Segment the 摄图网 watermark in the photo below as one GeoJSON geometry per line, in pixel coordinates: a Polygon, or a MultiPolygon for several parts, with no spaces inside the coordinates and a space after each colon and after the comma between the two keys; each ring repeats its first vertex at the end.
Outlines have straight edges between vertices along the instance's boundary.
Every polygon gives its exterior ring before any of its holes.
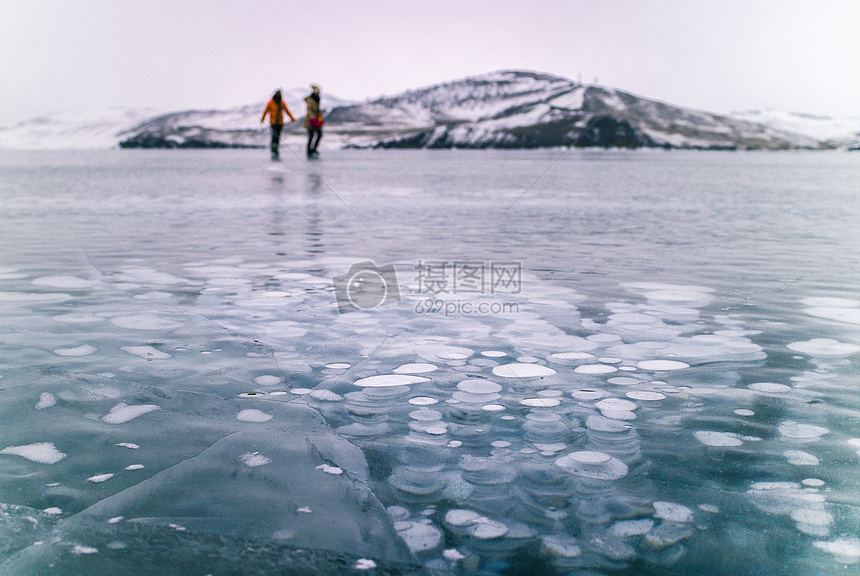
{"type": "MultiPolygon", "coordinates": [[[[479,301],[474,298],[483,295],[517,295],[523,293],[522,262],[511,261],[445,260],[419,260],[413,267],[413,286],[404,286],[408,293],[424,296],[414,308],[415,313],[460,314],[510,314],[519,312],[518,302],[491,301],[479,301]]],[[[364,261],[351,266],[348,273],[332,278],[339,313],[344,313],[395,304],[401,301],[401,291],[394,265],[378,266],[371,261],[364,261]]]]}

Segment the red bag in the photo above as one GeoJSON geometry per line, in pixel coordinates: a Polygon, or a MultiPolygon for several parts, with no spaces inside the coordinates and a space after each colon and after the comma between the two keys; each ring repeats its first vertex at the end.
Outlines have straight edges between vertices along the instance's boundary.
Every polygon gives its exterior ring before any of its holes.
{"type": "Polygon", "coordinates": [[[314,117],[310,117],[308,120],[308,125],[310,128],[317,129],[322,127],[324,123],[324,120],[321,114],[314,117]]]}

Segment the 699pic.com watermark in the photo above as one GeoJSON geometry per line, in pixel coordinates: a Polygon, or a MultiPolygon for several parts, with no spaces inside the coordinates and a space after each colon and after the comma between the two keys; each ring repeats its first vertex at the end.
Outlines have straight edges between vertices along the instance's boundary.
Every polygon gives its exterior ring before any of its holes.
{"type": "Polygon", "coordinates": [[[394,265],[378,266],[369,260],[352,265],[347,273],[333,278],[333,284],[339,312],[345,313],[401,303],[401,291],[418,298],[412,310],[418,314],[442,314],[447,316],[465,314],[513,314],[519,312],[519,303],[502,297],[521,294],[523,285],[522,263],[512,261],[437,260],[426,260],[412,264],[408,275],[401,274],[401,279],[408,277],[408,284],[400,284],[394,265]]]}

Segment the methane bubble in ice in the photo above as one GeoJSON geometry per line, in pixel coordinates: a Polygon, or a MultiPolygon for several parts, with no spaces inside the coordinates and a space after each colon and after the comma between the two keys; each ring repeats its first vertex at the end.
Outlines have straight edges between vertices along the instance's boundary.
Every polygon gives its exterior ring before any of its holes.
{"type": "Polygon", "coordinates": [[[168,319],[153,315],[147,314],[133,315],[116,317],[109,320],[115,325],[122,328],[144,330],[172,330],[181,327],[183,324],[168,319]]]}
{"type": "Polygon", "coordinates": [[[799,508],[791,512],[790,516],[797,524],[797,529],[806,534],[814,536],[826,536],[830,530],[830,526],[834,521],[834,517],[829,513],[823,510],[804,508],[799,508]]]}
{"type": "Polygon", "coordinates": [[[34,408],[37,410],[41,410],[52,407],[56,404],[56,398],[53,394],[46,392],[41,393],[38,401],[34,408]]]}
{"type": "Polygon", "coordinates": [[[53,316],[54,320],[66,323],[77,324],[82,324],[99,322],[104,320],[104,318],[91,314],[76,312],[53,316]]]}
{"type": "Polygon", "coordinates": [[[593,401],[598,400],[606,396],[606,393],[600,390],[592,389],[582,389],[571,392],[571,396],[574,398],[581,401],[593,401]]]}
{"type": "Polygon", "coordinates": [[[779,394],[791,391],[791,387],[786,385],[776,383],[764,382],[750,384],[748,387],[752,390],[759,392],[779,394]]]}
{"type": "Polygon", "coordinates": [[[556,374],[556,371],[548,367],[536,364],[512,363],[494,367],[492,371],[494,375],[507,378],[537,378],[549,376],[556,374]]]}
{"type": "Polygon", "coordinates": [[[333,466],[327,464],[323,464],[316,467],[315,469],[319,470],[326,473],[333,475],[339,475],[343,474],[343,470],[339,467],[333,466]]]}
{"type": "Polygon", "coordinates": [[[11,446],[0,450],[0,454],[14,455],[19,456],[37,463],[50,464],[54,464],[67,456],[57,449],[53,443],[49,442],[42,442],[19,446],[11,446]]]}
{"type": "Polygon", "coordinates": [[[262,375],[254,378],[254,382],[262,386],[267,387],[276,386],[281,383],[281,378],[277,376],[273,375],[262,375]]]}
{"type": "Polygon", "coordinates": [[[106,481],[112,478],[115,475],[111,473],[101,474],[97,475],[87,478],[87,482],[97,483],[101,483],[106,481]]]}
{"type": "Polygon", "coordinates": [[[653,391],[647,391],[643,390],[641,391],[636,390],[625,393],[627,394],[624,395],[633,400],[648,401],[657,401],[665,399],[666,397],[664,393],[653,391]]]}
{"type": "Polygon", "coordinates": [[[488,394],[497,393],[502,390],[502,386],[492,381],[480,379],[467,379],[457,384],[457,388],[462,391],[473,394],[488,394]]]}
{"type": "Polygon", "coordinates": [[[502,537],[509,531],[508,526],[501,522],[483,518],[470,526],[467,530],[474,538],[481,540],[488,540],[502,537]]]}
{"type": "Polygon", "coordinates": [[[119,403],[112,408],[108,414],[102,417],[102,421],[112,424],[122,424],[139,417],[150,412],[156,411],[161,408],[156,405],[128,405],[124,403],[119,403]]]}
{"type": "Polygon", "coordinates": [[[600,410],[602,415],[607,418],[618,420],[632,420],[637,418],[635,412],[637,405],[632,401],[616,398],[607,398],[596,403],[595,407],[600,410]]]}
{"type": "Polygon", "coordinates": [[[444,515],[444,523],[450,528],[455,529],[469,526],[483,518],[481,515],[473,511],[465,509],[451,509],[444,515]]]}
{"type": "Polygon", "coordinates": [[[668,360],[644,360],[646,361],[641,361],[636,364],[637,367],[644,370],[655,371],[672,371],[687,368],[691,365],[680,361],[668,360]]]}
{"type": "Polygon", "coordinates": [[[611,532],[616,536],[620,538],[624,538],[643,535],[649,533],[654,526],[654,521],[650,519],[641,519],[639,520],[625,520],[616,522],[611,528],[611,532]]]}
{"type": "Polygon", "coordinates": [[[587,352],[578,352],[574,351],[572,352],[565,352],[550,354],[549,360],[556,363],[567,364],[585,361],[595,358],[594,354],[587,352]]]}
{"type": "Polygon", "coordinates": [[[489,358],[498,358],[503,357],[508,355],[504,352],[500,351],[488,350],[489,351],[485,351],[481,352],[481,356],[482,355],[489,358]]]}
{"type": "Polygon", "coordinates": [[[246,422],[256,422],[260,423],[270,421],[273,417],[272,415],[256,409],[243,409],[237,415],[235,419],[246,422]]]}
{"type": "Polygon", "coordinates": [[[736,415],[749,417],[750,416],[754,416],[755,414],[756,413],[752,410],[746,409],[737,409],[733,411],[736,415]]]}
{"type": "Polygon", "coordinates": [[[86,280],[72,276],[64,276],[58,275],[56,276],[47,276],[34,279],[32,283],[36,285],[72,290],[81,290],[91,288],[97,284],[97,282],[86,280]]]}
{"type": "Polygon", "coordinates": [[[344,370],[348,369],[352,366],[351,365],[347,363],[328,363],[330,364],[325,364],[325,368],[337,370],[344,370]]]}
{"type": "Polygon", "coordinates": [[[423,377],[410,375],[396,374],[392,375],[380,375],[363,378],[354,382],[354,385],[361,387],[375,388],[376,387],[396,387],[427,382],[431,379],[423,377]]]}
{"type": "Polygon", "coordinates": [[[144,346],[127,346],[121,347],[122,350],[132,355],[140,357],[149,360],[160,360],[173,358],[171,354],[160,351],[150,345],[144,346]]]}
{"type": "Polygon", "coordinates": [[[409,399],[407,403],[418,406],[425,406],[437,404],[439,400],[435,398],[423,396],[417,396],[409,399]]]}
{"type": "Polygon", "coordinates": [[[561,402],[557,399],[553,398],[526,398],[519,401],[524,406],[532,407],[543,408],[550,408],[558,406],[561,402]]]}
{"type": "Polygon", "coordinates": [[[848,323],[855,324],[860,324],[860,301],[846,298],[808,298],[801,301],[804,305],[809,306],[803,310],[808,314],[816,317],[848,323]]]}
{"type": "Polygon", "coordinates": [[[790,464],[798,466],[817,466],[820,462],[818,458],[810,453],[798,450],[786,450],[783,454],[790,464]]]}
{"type": "Polygon", "coordinates": [[[398,367],[392,371],[396,374],[417,374],[431,372],[438,369],[437,365],[426,363],[412,363],[408,364],[405,364],[398,367]]]}
{"type": "Polygon", "coordinates": [[[831,541],[818,541],[814,542],[814,546],[834,556],[837,561],[844,564],[856,564],[860,558],[860,538],[854,537],[841,537],[831,541]]]}
{"type": "Polygon", "coordinates": [[[789,441],[800,442],[809,442],[818,440],[822,436],[831,432],[826,428],[820,427],[815,425],[809,424],[798,423],[794,421],[784,421],[779,425],[778,429],[781,435],[789,441]]]}
{"type": "Polygon", "coordinates": [[[88,345],[82,345],[77,347],[60,349],[54,350],[54,354],[65,357],[77,357],[90,355],[96,352],[97,350],[94,346],[88,345]]]}
{"type": "Polygon", "coordinates": [[[271,463],[271,459],[265,456],[258,453],[257,451],[253,453],[245,453],[240,456],[241,461],[248,467],[256,467],[264,465],[271,463]]]}
{"type": "Polygon", "coordinates": [[[843,356],[855,354],[860,350],[860,346],[852,344],[838,342],[836,340],[820,338],[802,342],[795,342],[787,345],[788,349],[813,356],[843,356]]]}
{"type": "Polygon", "coordinates": [[[576,476],[598,480],[616,480],[627,475],[628,471],[627,465],[608,454],[594,451],[577,451],[555,460],[555,464],[576,476]]]}
{"type": "Polygon", "coordinates": [[[442,535],[440,531],[433,526],[417,521],[404,520],[395,523],[394,526],[399,535],[412,553],[418,553],[437,548],[442,543],[442,535]]]}
{"type": "Polygon", "coordinates": [[[573,370],[577,373],[586,374],[591,374],[595,375],[613,373],[619,371],[616,367],[603,364],[584,364],[577,367],[573,370]]]}
{"type": "Polygon", "coordinates": [[[736,435],[738,434],[713,431],[696,431],[693,436],[704,445],[716,447],[726,447],[739,446],[743,444],[743,441],[736,435]]]}
{"type": "Polygon", "coordinates": [[[693,511],[685,506],[671,502],[659,501],[653,503],[655,513],[655,517],[671,522],[691,522],[693,518],[693,511]]]}

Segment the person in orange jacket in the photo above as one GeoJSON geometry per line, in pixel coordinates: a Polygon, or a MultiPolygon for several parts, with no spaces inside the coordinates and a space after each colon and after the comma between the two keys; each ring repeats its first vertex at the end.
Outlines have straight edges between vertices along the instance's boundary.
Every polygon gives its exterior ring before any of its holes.
{"type": "Polygon", "coordinates": [[[282,99],[281,90],[277,90],[267,104],[261,118],[263,124],[268,114],[270,121],[270,126],[272,135],[271,144],[271,152],[273,160],[279,158],[279,151],[280,135],[284,124],[283,117],[284,111],[291,121],[295,121],[295,117],[291,113],[286,104],[282,99]]]}

